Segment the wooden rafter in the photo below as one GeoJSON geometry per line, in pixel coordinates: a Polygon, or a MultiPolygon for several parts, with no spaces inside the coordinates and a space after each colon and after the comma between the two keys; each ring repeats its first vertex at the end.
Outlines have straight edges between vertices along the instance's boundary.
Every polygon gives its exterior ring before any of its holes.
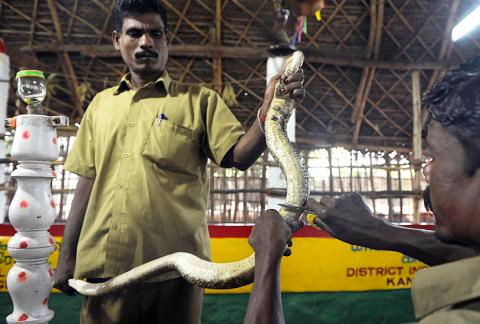
{"type": "MultiPolygon", "coordinates": [[[[324,106],[321,100],[316,98],[316,96],[309,91],[309,85],[317,76],[318,72],[314,71],[312,75],[305,83],[306,93],[306,98],[308,98],[314,102],[316,106],[312,107],[304,108],[306,115],[305,119],[299,124],[302,125],[308,117],[309,120],[311,118],[316,121],[319,125],[325,129],[327,128],[327,125],[319,118],[312,113],[315,111],[316,107],[320,107],[332,120],[336,121],[340,124],[347,128],[349,125],[337,117],[331,110],[324,106]]],[[[337,87],[337,91],[339,91],[338,89],[337,87]]]]}
{"type": "Polygon", "coordinates": [[[194,23],[179,11],[174,5],[169,2],[171,1],[163,1],[163,3],[167,8],[173,12],[181,19],[191,28],[197,33],[201,36],[206,39],[209,39],[209,35],[203,31],[194,23]]]}
{"type": "Polygon", "coordinates": [[[33,19],[29,16],[18,9],[9,3],[4,1],[3,4],[11,10],[23,18],[27,20],[31,23],[33,23],[37,26],[45,31],[48,35],[53,36],[54,36],[54,33],[48,27],[41,23],[37,21],[33,21],[33,19]]]}
{"type": "Polygon", "coordinates": [[[59,9],[66,13],[71,17],[75,18],[77,20],[87,26],[91,29],[98,35],[108,40],[111,38],[103,34],[101,30],[85,19],[76,14],[65,7],[57,1],[55,3],[57,8],[59,9]]]}
{"type": "MultiPolygon", "coordinates": [[[[183,20],[182,19],[178,19],[172,32],[173,37],[176,37],[180,27],[183,20]]],[[[181,12],[182,17],[185,17],[187,13],[187,12],[190,7],[192,0],[187,0],[181,12]]]]}
{"type": "Polygon", "coordinates": [[[67,29],[67,34],[66,32],[67,37],[70,37],[71,33],[71,32],[75,18],[76,12],[78,8],[78,0],[75,0],[74,3],[72,11],[73,14],[70,17],[67,29]]]}
{"type": "MultiPolygon", "coordinates": [[[[361,107],[367,82],[369,78],[370,71],[368,67],[365,67],[362,72],[361,80],[358,86],[354,109],[352,113],[352,122],[358,123],[357,121],[361,120],[361,107]]],[[[374,48],[375,37],[377,21],[377,0],[372,0],[370,4],[370,29],[368,42],[365,56],[368,60],[371,58],[374,48]]],[[[354,137],[353,143],[356,144],[356,141],[354,137]]]]}
{"type": "MultiPolygon", "coordinates": [[[[110,7],[110,9],[107,14],[102,30],[102,35],[105,34],[111,19],[113,10],[115,3],[113,0],[110,7]]],[[[96,59],[96,57],[92,57],[84,74],[84,78],[87,80],[88,78],[94,63],[96,59]]],[[[98,36],[96,43],[98,45],[100,44],[103,38],[102,36],[98,36]]]]}
{"type": "MultiPolygon", "coordinates": [[[[401,9],[400,11],[391,0],[387,0],[390,7],[395,12],[396,16],[404,25],[409,31],[411,33],[415,33],[415,29],[408,21],[404,16],[401,9]]],[[[434,54],[428,45],[424,42],[422,38],[417,37],[417,39],[419,43],[423,48],[431,57],[431,58],[435,58],[434,54]]],[[[402,4],[404,4],[402,8],[406,7],[407,6],[411,3],[411,0],[407,0],[402,4]]],[[[395,37],[390,33],[391,37],[395,37]]]]}
{"type": "MultiPolygon", "coordinates": [[[[356,36],[357,35],[358,35],[366,42],[368,42],[360,31],[359,26],[368,16],[368,11],[365,11],[354,24],[355,27],[350,29],[345,35],[342,39],[343,44],[344,43],[348,43],[347,42],[354,33],[355,32],[357,32],[356,36]]],[[[337,50],[340,46],[340,43],[337,47],[337,50]]]]}
{"type": "Polygon", "coordinates": [[[35,24],[36,18],[38,11],[38,0],[34,0],[33,7],[32,19],[31,24],[30,30],[29,45],[32,45],[33,43],[34,36],[35,30],[35,24]]]}
{"type": "Polygon", "coordinates": [[[251,12],[246,6],[241,3],[241,1],[235,0],[231,0],[233,3],[245,12],[253,19],[255,19],[263,28],[268,35],[272,42],[273,41],[281,41],[273,31],[272,26],[268,26],[265,22],[258,18],[258,12],[256,13],[251,12]]]}
{"type": "MultiPolygon", "coordinates": [[[[371,102],[368,97],[375,77],[376,68],[370,68],[372,69],[365,68],[362,74],[362,80],[358,89],[353,116],[351,118],[355,120],[355,124],[352,141],[353,145],[358,144],[359,135],[362,121],[366,119],[364,115],[364,111],[367,101],[371,102]]],[[[380,1],[371,0],[371,10],[370,8],[372,22],[370,27],[371,37],[369,37],[369,41],[367,49],[367,58],[372,57],[377,60],[379,53],[383,22],[384,10],[384,0],[378,0],[380,1]]],[[[374,130],[378,131],[378,127],[373,127],[374,130]]]]}
{"type": "MultiPolygon", "coordinates": [[[[332,83],[337,87],[338,87],[339,83],[342,82],[345,77],[351,82],[351,80],[347,77],[345,75],[342,70],[338,67],[336,67],[338,72],[341,74],[341,78],[340,76],[335,82],[332,83]]],[[[323,102],[333,91],[334,90],[330,87],[325,91],[323,92],[320,98],[318,98],[318,102],[323,102]]],[[[306,91],[309,91],[309,85],[314,79],[313,75],[311,78],[306,81],[304,85],[305,85],[306,91]]],[[[304,119],[299,122],[299,123],[303,125],[307,120],[309,116],[305,116],[304,119]]],[[[347,104],[346,104],[344,105],[345,109],[351,105],[347,104]]],[[[327,124],[331,124],[335,119],[333,119],[327,124]]],[[[338,111],[335,115],[337,118],[339,115],[338,111]]],[[[315,111],[315,107],[310,110],[313,112],[315,111]]],[[[343,107],[340,112],[340,113],[343,112],[343,107]]],[[[349,128],[348,124],[346,127],[349,128]]]]}
{"type": "MultiPolygon", "coordinates": [[[[222,22],[224,27],[229,30],[235,33],[239,38],[239,40],[245,40],[250,46],[251,47],[256,48],[258,47],[256,43],[254,42],[249,38],[245,36],[242,36],[242,33],[234,26],[228,22],[228,20],[223,17],[223,21],[222,22]]],[[[201,0],[194,0],[199,4],[208,12],[214,16],[214,12],[211,7],[206,4],[201,0]]],[[[222,11],[224,10],[227,5],[229,1],[227,0],[228,1],[223,1],[222,6],[222,11]]]]}
{"type": "Polygon", "coordinates": [[[317,29],[312,37],[309,37],[309,40],[305,47],[315,46],[317,48],[321,46],[315,42],[316,39],[329,24],[330,22],[334,20],[335,16],[340,12],[340,8],[345,4],[346,0],[342,0],[335,8],[333,12],[328,16],[327,20],[323,22],[321,27],[317,29]]]}
{"type": "MultiPolygon", "coordinates": [[[[67,77],[71,92],[74,96],[74,100],[75,108],[82,117],[84,112],[82,105],[81,104],[81,100],[77,90],[79,86],[76,74],[73,68],[73,65],[70,58],[68,52],[64,51],[59,55],[60,60],[63,62],[62,66],[64,73],[67,77]]],[[[55,27],[56,33],[57,42],[62,45],[64,44],[63,34],[61,29],[61,25],[56,7],[56,4],[54,0],[48,0],[48,5],[52,18],[55,27]]]]}
{"type": "MultiPolygon", "coordinates": [[[[448,50],[451,45],[452,47],[451,37],[451,33],[457,12],[460,4],[460,0],[453,0],[451,4],[449,13],[448,17],[442,38],[442,42],[439,51],[437,59],[441,60],[445,59],[449,51],[448,50]]],[[[435,71],[433,71],[428,83],[427,89],[431,88],[441,73],[440,69],[435,71]]]]}
{"type": "Polygon", "coordinates": [[[420,82],[421,80],[419,71],[411,71],[412,85],[412,104],[413,126],[412,146],[413,148],[413,163],[415,167],[415,176],[413,180],[413,190],[419,195],[414,200],[414,220],[417,224],[420,218],[419,211],[419,207],[421,191],[421,173],[420,166],[422,153],[421,134],[422,129],[421,112],[421,87],[420,82]]]}
{"type": "Polygon", "coordinates": [[[256,20],[258,16],[264,8],[266,4],[269,0],[263,0],[256,10],[250,18],[249,22],[245,25],[245,27],[241,33],[241,34],[235,45],[235,46],[239,46],[241,43],[242,39],[245,39],[247,34],[249,31],[252,25],[256,20]]]}
{"type": "MultiPolygon", "coordinates": [[[[305,72],[306,98],[298,108],[297,127],[298,135],[308,137],[311,132],[320,132],[332,143],[352,143],[355,134],[357,117],[352,124],[351,111],[363,105],[358,134],[358,145],[379,145],[387,147],[399,143],[410,147],[412,134],[411,91],[410,72],[418,69],[424,89],[446,70],[449,65],[461,63],[480,48],[480,42],[476,36],[470,37],[453,47],[449,37],[452,21],[468,7],[458,0],[445,1],[429,0],[385,0],[385,21],[383,25],[380,56],[374,57],[375,45],[367,57],[365,51],[372,33],[367,34],[370,4],[374,0],[335,0],[323,12],[322,21],[308,20],[309,32],[297,46],[306,55],[305,72]]],[[[168,12],[170,26],[174,36],[170,51],[169,70],[173,78],[186,82],[201,83],[219,89],[219,78],[233,85],[240,104],[232,109],[245,126],[255,121],[255,110],[263,97],[263,73],[271,39],[267,31],[272,30],[273,20],[269,0],[221,0],[221,39],[216,34],[218,22],[217,0],[161,0],[168,12]]],[[[90,81],[95,91],[114,84],[126,70],[117,51],[109,43],[113,0],[71,1],[55,1],[63,34],[63,44],[57,40],[57,28],[53,19],[45,19],[50,8],[37,0],[26,2],[11,0],[0,0],[3,7],[0,24],[0,33],[5,40],[14,66],[36,66],[48,73],[58,73],[59,90],[46,106],[61,113],[72,111],[76,118],[82,114],[74,106],[76,100],[64,55],[66,51],[79,82],[90,81]],[[21,47],[30,55],[19,52],[21,47]]],[[[11,100],[8,109],[16,108],[11,100]]]]}
{"type": "Polygon", "coordinates": [[[112,12],[113,7],[114,3],[114,1],[111,2],[111,4],[110,8],[105,5],[105,4],[98,0],[91,0],[94,4],[100,8],[105,14],[110,15],[112,12]]]}
{"type": "Polygon", "coordinates": [[[439,3],[436,7],[428,16],[422,23],[422,25],[418,28],[415,31],[410,37],[407,42],[404,43],[402,47],[394,57],[393,60],[398,60],[412,45],[415,41],[419,39],[420,35],[424,28],[431,25],[433,20],[434,20],[436,14],[443,8],[443,5],[440,1],[439,3]]]}
{"type": "MultiPolygon", "coordinates": [[[[341,66],[347,66],[363,68],[366,67],[380,69],[407,70],[429,70],[444,69],[453,64],[457,64],[459,62],[441,61],[405,62],[397,62],[383,61],[374,59],[344,58],[344,54],[333,52],[327,57],[323,51],[308,48],[303,50],[306,56],[306,60],[312,63],[317,63],[341,66]]],[[[43,52],[56,53],[62,51],[81,53],[82,55],[90,57],[118,57],[121,55],[110,45],[62,45],[56,46],[40,44],[42,45],[21,46],[19,50],[29,52],[43,52]]],[[[174,56],[205,58],[214,58],[215,48],[211,46],[195,45],[171,45],[169,51],[169,55],[174,56]]],[[[263,59],[268,57],[267,48],[238,47],[222,46],[221,50],[223,58],[263,59]]]]}
{"type": "Polygon", "coordinates": [[[191,76],[192,77],[198,82],[202,84],[207,84],[210,82],[208,81],[203,79],[199,77],[199,76],[192,72],[192,69],[188,68],[187,70],[181,63],[176,60],[172,58],[170,58],[170,61],[178,67],[179,67],[185,70],[185,73],[191,76]]]}
{"type": "Polygon", "coordinates": [[[215,18],[215,37],[214,44],[215,48],[214,65],[214,87],[217,92],[220,93],[222,92],[222,68],[221,45],[222,45],[221,38],[222,30],[221,32],[222,20],[222,13],[221,0],[215,0],[216,5],[215,18]]]}

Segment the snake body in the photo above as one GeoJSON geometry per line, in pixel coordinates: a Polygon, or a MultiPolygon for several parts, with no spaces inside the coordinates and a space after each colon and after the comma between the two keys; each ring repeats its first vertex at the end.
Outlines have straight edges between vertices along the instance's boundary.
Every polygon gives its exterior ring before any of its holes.
{"type": "MultiPolygon", "coordinates": [[[[83,295],[92,296],[99,296],[115,292],[134,283],[143,281],[160,274],[172,271],[176,271],[186,280],[194,285],[206,288],[225,289],[243,286],[253,281],[255,261],[255,254],[236,262],[226,263],[214,263],[203,260],[189,253],[177,252],[146,263],[130,270],[103,283],[90,283],[80,280],[70,279],[68,284],[83,295]]],[[[284,86],[283,80],[299,70],[303,63],[303,53],[296,51],[290,58],[281,80],[277,83],[274,96],[265,120],[265,135],[268,148],[274,158],[279,164],[286,178],[287,188],[286,206],[299,207],[295,212],[293,208],[282,207],[279,212],[288,223],[298,218],[301,209],[305,204],[308,194],[308,186],[306,172],[302,161],[297,154],[286,136],[285,127],[294,108],[294,100],[288,95],[282,95],[279,90],[284,86]]]]}

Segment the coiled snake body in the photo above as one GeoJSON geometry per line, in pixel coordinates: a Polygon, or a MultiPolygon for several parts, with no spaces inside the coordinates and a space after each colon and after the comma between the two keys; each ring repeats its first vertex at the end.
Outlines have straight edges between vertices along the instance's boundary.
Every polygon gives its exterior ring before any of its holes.
{"type": "MultiPolygon", "coordinates": [[[[255,258],[254,254],[240,261],[228,263],[214,263],[203,260],[191,254],[183,252],[177,252],[146,263],[111,279],[103,283],[92,284],[81,280],[70,279],[68,284],[83,295],[92,296],[99,296],[114,292],[134,283],[143,281],[157,275],[171,271],[176,271],[186,280],[192,284],[206,288],[224,289],[243,286],[253,281],[255,258]]],[[[295,104],[294,100],[288,95],[282,95],[279,90],[283,85],[283,80],[299,70],[303,63],[303,53],[296,51],[290,58],[282,78],[276,85],[275,94],[267,114],[265,122],[265,135],[268,148],[274,158],[279,164],[286,179],[287,187],[286,208],[282,207],[279,212],[288,223],[297,219],[300,212],[287,206],[304,207],[308,194],[308,179],[302,161],[287,138],[285,128],[295,104]]]]}

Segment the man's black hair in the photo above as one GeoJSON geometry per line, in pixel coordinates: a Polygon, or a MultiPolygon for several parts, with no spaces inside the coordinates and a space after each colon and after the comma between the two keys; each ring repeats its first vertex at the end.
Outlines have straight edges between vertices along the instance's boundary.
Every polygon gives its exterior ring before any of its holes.
{"type": "Polygon", "coordinates": [[[165,8],[161,4],[161,0],[115,0],[115,5],[113,9],[113,17],[114,29],[117,31],[121,31],[123,23],[123,19],[126,17],[134,17],[139,16],[143,14],[150,13],[155,13],[159,14],[164,25],[166,31],[168,30],[167,25],[167,17],[165,8]]]}
{"type": "Polygon", "coordinates": [[[472,175],[475,170],[480,167],[480,141],[478,138],[480,134],[480,55],[461,65],[456,69],[450,71],[424,95],[423,106],[427,108],[429,113],[429,119],[437,121],[443,126],[452,134],[457,137],[464,147],[467,154],[468,164],[466,168],[467,173],[472,175]]]}

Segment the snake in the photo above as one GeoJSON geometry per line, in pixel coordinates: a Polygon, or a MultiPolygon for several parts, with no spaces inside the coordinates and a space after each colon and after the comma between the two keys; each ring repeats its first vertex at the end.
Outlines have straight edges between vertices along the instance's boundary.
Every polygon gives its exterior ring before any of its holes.
{"type": "MultiPolygon", "coordinates": [[[[255,253],[239,261],[227,263],[218,263],[206,261],[186,252],[177,252],[159,258],[138,266],[103,283],[89,283],[83,280],[69,279],[69,285],[81,294],[88,296],[99,296],[109,294],[120,290],[132,284],[137,283],[166,272],[175,271],[187,281],[192,284],[203,288],[226,289],[244,286],[253,282],[255,263],[255,253]]],[[[281,78],[276,84],[273,98],[266,116],[263,130],[265,134],[266,144],[275,161],[279,164],[285,178],[287,186],[287,193],[285,202],[278,212],[290,226],[298,219],[305,205],[309,192],[307,172],[302,159],[296,151],[286,135],[286,125],[295,107],[295,100],[288,94],[284,94],[280,91],[285,85],[284,80],[301,69],[304,58],[302,51],[295,51],[288,60],[281,78]]]]}

